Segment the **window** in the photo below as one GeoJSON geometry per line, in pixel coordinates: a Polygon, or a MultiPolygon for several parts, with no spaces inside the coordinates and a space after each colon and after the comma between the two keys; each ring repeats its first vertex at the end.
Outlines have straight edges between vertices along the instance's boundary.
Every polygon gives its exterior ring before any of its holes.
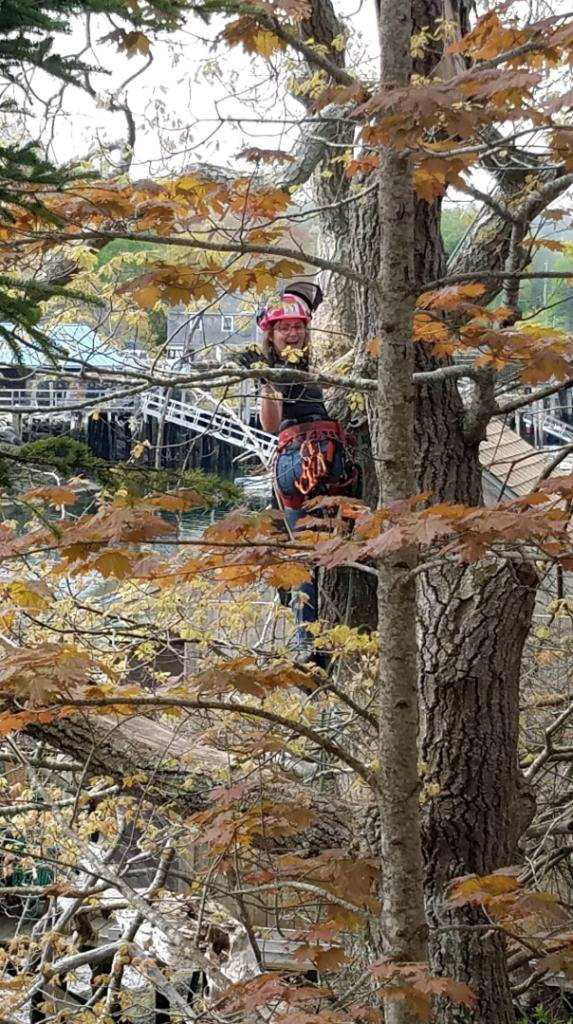
{"type": "Polygon", "coordinates": [[[228,334],[234,331],[234,317],[231,315],[222,315],[222,332],[228,334]]]}

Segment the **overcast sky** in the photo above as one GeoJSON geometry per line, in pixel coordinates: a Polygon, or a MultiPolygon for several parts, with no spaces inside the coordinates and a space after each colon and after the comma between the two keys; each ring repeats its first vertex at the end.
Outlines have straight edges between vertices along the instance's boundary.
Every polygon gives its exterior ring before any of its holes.
{"type": "MultiPolygon", "coordinates": [[[[214,41],[227,21],[217,17],[207,26],[197,18],[190,18],[184,29],[173,36],[152,42],[153,64],[127,85],[126,94],[138,127],[132,177],[139,178],[177,173],[187,164],[200,161],[238,166],[235,156],[246,145],[290,150],[298,137],[297,121],[303,116],[303,108],[287,93],[284,76],[280,81],[271,63],[244,53],[241,46],[231,49],[214,41]],[[262,124],[244,120],[241,125],[222,119],[262,117],[262,124]]],[[[84,60],[110,70],[112,74],[94,73],[91,80],[98,94],[98,102],[74,87],[65,88],[61,113],[54,121],[52,155],[58,163],[86,156],[97,137],[103,141],[120,138],[126,133],[123,116],[106,111],[107,98],[146,63],[139,53],[129,59],[110,42],[97,42],[112,29],[107,19],[101,17],[90,22],[93,52],[84,54],[84,60]]],[[[346,16],[353,32],[352,51],[362,75],[375,76],[377,64],[376,25],[373,0],[335,0],[339,13],[346,16]]],[[[79,52],[85,44],[85,26],[78,19],[72,36],[57,40],[60,52],[79,52]]],[[[58,91],[53,80],[37,72],[33,80],[34,91],[44,100],[58,91]]],[[[548,14],[547,0],[534,0],[534,17],[548,14]]],[[[488,176],[480,172],[474,176],[479,188],[488,189],[488,176]]],[[[564,10],[569,0],[552,0],[553,10],[564,10]]],[[[39,121],[34,128],[46,137],[46,129],[39,121]]],[[[529,12],[529,0],[516,1],[529,12]]]]}
{"type": "MultiPolygon", "coordinates": [[[[187,162],[200,160],[226,164],[246,144],[290,149],[296,137],[296,127],[280,123],[285,116],[295,121],[303,115],[302,106],[288,96],[267,62],[244,53],[240,46],[232,50],[214,41],[226,21],[214,18],[209,26],[192,17],[183,31],[152,44],[153,64],[127,86],[126,94],[138,126],[133,172],[134,178],[177,170],[187,162]],[[219,123],[219,118],[253,117],[255,113],[248,104],[254,100],[261,115],[279,123],[219,123]]],[[[59,163],[87,154],[95,138],[111,140],[122,136],[124,129],[123,116],[106,111],[107,96],[115,91],[146,62],[139,53],[129,59],[111,43],[96,43],[111,30],[105,18],[92,20],[91,35],[94,53],[86,53],[83,59],[92,64],[94,55],[102,66],[113,70],[111,75],[94,73],[91,80],[98,93],[98,103],[72,86],[64,91],[62,112],[54,123],[52,155],[59,163]]],[[[338,9],[350,16],[355,35],[354,48],[364,70],[376,60],[374,3],[357,0],[339,0],[338,9]]],[[[72,36],[58,41],[60,52],[78,52],[85,44],[85,29],[79,21],[72,36]]],[[[58,91],[45,75],[36,72],[33,82],[36,93],[44,100],[58,91]]]]}

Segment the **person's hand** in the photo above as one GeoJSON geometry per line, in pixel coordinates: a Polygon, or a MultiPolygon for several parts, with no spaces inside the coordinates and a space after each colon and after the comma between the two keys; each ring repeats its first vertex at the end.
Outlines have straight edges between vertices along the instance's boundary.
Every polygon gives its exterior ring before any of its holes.
{"type": "MultiPolygon", "coordinates": [[[[257,345],[250,345],[233,353],[232,360],[247,369],[262,369],[270,364],[262,351],[257,345]]],[[[269,386],[269,382],[263,377],[259,378],[261,385],[265,385],[269,386]]]]}
{"type": "Polygon", "coordinates": [[[249,369],[258,364],[262,365],[268,365],[267,361],[262,350],[255,345],[251,345],[241,349],[237,350],[233,352],[231,357],[233,361],[246,368],[249,369]]]}
{"type": "Polygon", "coordinates": [[[281,392],[274,387],[272,383],[261,377],[261,396],[265,398],[276,400],[282,400],[283,397],[281,392]]]}

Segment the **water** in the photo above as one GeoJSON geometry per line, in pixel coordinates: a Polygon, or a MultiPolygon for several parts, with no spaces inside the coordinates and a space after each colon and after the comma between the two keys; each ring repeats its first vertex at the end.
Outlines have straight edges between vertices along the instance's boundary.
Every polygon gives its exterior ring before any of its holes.
{"type": "MultiPolygon", "coordinates": [[[[179,533],[182,538],[191,539],[199,537],[208,526],[223,518],[232,511],[235,506],[225,504],[209,508],[192,508],[178,515],[164,511],[158,511],[167,522],[179,525],[179,533]]],[[[271,495],[270,478],[243,478],[236,480],[237,485],[244,490],[244,499],[239,503],[240,507],[258,511],[269,504],[271,495]],[[252,480],[257,481],[253,487],[248,484],[252,480]]],[[[13,521],[19,524],[30,523],[33,517],[29,509],[12,500],[8,499],[0,504],[0,521],[13,521]]],[[[93,494],[86,492],[74,506],[68,506],[65,521],[69,522],[71,517],[76,518],[83,514],[96,511],[96,505],[93,494]]],[[[55,523],[62,519],[60,510],[48,504],[40,506],[43,517],[55,523]]],[[[40,518],[36,525],[40,525],[40,518]]]]}

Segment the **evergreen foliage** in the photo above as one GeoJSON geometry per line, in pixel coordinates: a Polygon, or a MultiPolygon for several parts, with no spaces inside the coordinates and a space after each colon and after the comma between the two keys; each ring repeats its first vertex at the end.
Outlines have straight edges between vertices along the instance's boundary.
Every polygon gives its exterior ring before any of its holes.
{"type": "Polygon", "coordinates": [[[84,14],[107,14],[121,17],[131,26],[152,31],[175,28],[185,5],[184,0],[148,0],[144,3],[121,0],[38,0],[5,0],[0,6],[0,76],[8,80],[13,79],[16,70],[25,65],[38,67],[45,72],[70,83],[81,84],[80,74],[86,69],[86,63],[74,56],[61,56],[54,48],[54,34],[69,33],[72,17],[84,14]]]}
{"type": "Polygon", "coordinates": [[[94,456],[86,444],[69,436],[48,436],[35,441],[27,442],[19,447],[15,453],[22,462],[28,462],[37,466],[43,465],[67,478],[82,471],[94,476],[107,465],[105,461],[94,456]]]}
{"type": "Polygon", "coordinates": [[[243,492],[231,481],[199,469],[182,470],[178,469],[143,469],[123,464],[112,467],[107,466],[98,472],[98,477],[111,491],[126,490],[130,496],[137,498],[152,493],[163,493],[176,488],[190,489],[197,492],[204,500],[204,507],[213,508],[222,505],[237,505],[244,497],[243,492]]]}
{"type": "Polygon", "coordinates": [[[17,484],[18,465],[40,470],[44,467],[51,472],[56,472],[65,480],[78,475],[84,475],[96,481],[109,492],[125,491],[134,499],[152,493],[165,492],[178,487],[194,490],[204,499],[204,508],[212,508],[223,504],[236,505],[244,497],[242,491],[231,481],[199,469],[182,470],[174,469],[148,469],[138,466],[120,463],[114,465],[94,455],[85,443],[69,436],[61,435],[52,435],[11,448],[9,453],[0,453],[0,489],[12,490],[17,484]]]}

